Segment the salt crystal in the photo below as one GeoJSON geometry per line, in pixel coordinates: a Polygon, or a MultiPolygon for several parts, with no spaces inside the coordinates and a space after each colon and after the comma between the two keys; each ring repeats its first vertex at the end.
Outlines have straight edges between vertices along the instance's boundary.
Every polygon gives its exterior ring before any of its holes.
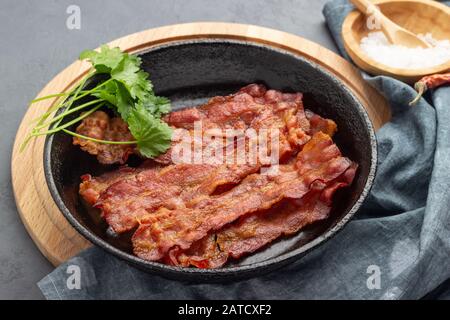
{"type": "Polygon", "coordinates": [[[423,48],[419,47],[415,48],[409,48],[404,46],[391,44],[380,30],[376,32],[370,32],[366,37],[362,38],[360,45],[361,49],[371,58],[376,61],[389,67],[407,69],[416,69],[432,67],[442,64],[450,60],[450,40],[435,40],[430,32],[424,35],[419,34],[418,37],[430,44],[431,48],[423,48]]]}

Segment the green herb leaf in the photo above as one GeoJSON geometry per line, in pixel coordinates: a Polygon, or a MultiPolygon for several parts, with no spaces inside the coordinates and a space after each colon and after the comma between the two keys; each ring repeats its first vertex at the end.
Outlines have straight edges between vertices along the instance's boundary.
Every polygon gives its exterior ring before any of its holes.
{"type": "Polygon", "coordinates": [[[156,117],[159,118],[163,115],[169,112],[170,112],[171,108],[170,100],[165,97],[161,97],[153,95],[147,95],[141,102],[142,106],[146,109],[156,117]]]}
{"type": "Polygon", "coordinates": [[[106,101],[112,105],[114,106],[117,105],[117,99],[116,94],[118,89],[117,87],[117,83],[115,82],[109,82],[109,83],[105,85],[99,90],[95,91],[92,95],[98,98],[100,98],[106,101]]]}
{"type": "Polygon", "coordinates": [[[147,110],[141,106],[139,106],[132,110],[128,118],[128,123],[130,131],[137,141],[138,148],[141,154],[147,157],[155,157],[167,151],[170,146],[171,142],[172,129],[167,124],[156,118],[147,110]]]}
{"type": "Polygon", "coordinates": [[[83,51],[80,55],[80,60],[89,59],[95,69],[99,73],[109,73],[116,68],[123,59],[125,54],[118,48],[110,48],[103,44],[99,52],[92,50],[87,50],[83,51]]]}
{"type": "Polygon", "coordinates": [[[116,81],[112,81],[93,94],[94,96],[102,99],[108,102],[111,109],[116,112],[126,121],[129,113],[134,104],[134,102],[129,93],[122,83],[116,81]]]}

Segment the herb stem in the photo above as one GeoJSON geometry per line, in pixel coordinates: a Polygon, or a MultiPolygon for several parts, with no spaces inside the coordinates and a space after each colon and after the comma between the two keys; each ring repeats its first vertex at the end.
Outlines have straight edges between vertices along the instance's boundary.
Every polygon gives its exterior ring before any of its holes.
{"type": "MultiPolygon", "coordinates": [[[[73,88],[68,92],[61,96],[63,96],[67,95],[69,97],[73,94],[74,96],[70,99],[64,98],[66,99],[60,101],[56,103],[51,107],[42,115],[39,118],[32,120],[32,123],[37,122],[37,126],[42,125],[45,121],[51,114],[65,106],[67,103],[67,107],[71,108],[70,107],[74,100],[73,99],[77,97],[78,94],[84,86],[87,80],[92,77],[95,73],[95,71],[92,71],[86,75],[80,82],[80,83],[73,88]]],[[[43,99],[47,97],[43,97],[38,99],[43,99]]]]}
{"type": "Polygon", "coordinates": [[[61,97],[66,96],[70,94],[69,92],[64,92],[66,93],[53,94],[38,98],[30,101],[29,103],[30,105],[35,103],[41,101],[56,97],[61,97]]]}
{"type": "Polygon", "coordinates": [[[86,112],[82,115],[60,126],[58,126],[60,122],[63,119],[60,119],[58,123],[55,125],[58,127],[42,132],[35,132],[30,135],[35,136],[36,136],[52,134],[57,132],[72,125],[85,118],[97,110],[105,104],[106,103],[101,103],[95,107],[90,110],[86,112]]]}
{"type": "Polygon", "coordinates": [[[105,140],[97,139],[83,135],[82,135],[66,129],[62,129],[62,131],[70,135],[83,139],[99,143],[109,144],[118,145],[122,145],[137,144],[137,141],[117,141],[105,140]]]}
{"type": "Polygon", "coordinates": [[[90,94],[95,92],[96,91],[101,87],[102,87],[113,80],[112,77],[104,82],[98,85],[94,88],[89,90],[85,90],[81,91],[84,92],[78,96],[73,98],[72,101],[76,101],[90,94]]]}
{"type": "Polygon", "coordinates": [[[82,109],[97,103],[103,101],[102,99],[95,99],[97,100],[90,101],[74,108],[69,110],[65,111],[59,115],[55,117],[50,121],[39,126],[37,126],[36,125],[35,130],[39,130],[49,126],[53,123],[63,118],[68,115],[78,111],[82,109]]]}
{"type": "MultiPolygon", "coordinates": [[[[73,104],[79,93],[82,89],[86,83],[88,79],[92,77],[95,73],[95,71],[93,72],[91,72],[86,75],[77,86],[75,91],[74,94],[73,98],[69,100],[65,110],[65,112],[68,112],[71,108],[73,104]]],[[[55,126],[58,127],[61,122],[62,122],[63,118],[61,118],[56,122],[55,126]]],[[[38,124],[39,125],[37,126],[42,125],[42,123],[38,124]]],[[[55,110],[59,110],[59,107],[58,109],[55,110]]]]}
{"type": "MultiPolygon", "coordinates": [[[[82,90],[78,93],[82,93],[78,96],[71,99],[74,101],[76,101],[92,93],[93,93],[114,79],[111,78],[107,80],[106,81],[99,84],[94,88],[89,90],[82,90]]],[[[29,103],[30,105],[41,101],[56,97],[60,97],[69,96],[73,93],[73,89],[72,91],[68,92],[61,93],[48,95],[43,97],[38,98],[33,100],[29,103]]]]}

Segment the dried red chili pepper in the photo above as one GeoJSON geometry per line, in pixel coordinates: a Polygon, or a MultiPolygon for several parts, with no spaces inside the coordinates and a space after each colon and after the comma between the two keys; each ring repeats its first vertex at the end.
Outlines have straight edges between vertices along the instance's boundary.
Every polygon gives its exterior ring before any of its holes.
{"type": "Polygon", "coordinates": [[[419,101],[419,100],[422,96],[428,89],[435,88],[444,84],[450,83],[450,73],[446,73],[444,74],[437,74],[426,76],[421,79],[417,82],[415,83],[414,87],[415,89],[418,93],[416,97],[409,104],[409,105],[413,105],[419,101]]]}

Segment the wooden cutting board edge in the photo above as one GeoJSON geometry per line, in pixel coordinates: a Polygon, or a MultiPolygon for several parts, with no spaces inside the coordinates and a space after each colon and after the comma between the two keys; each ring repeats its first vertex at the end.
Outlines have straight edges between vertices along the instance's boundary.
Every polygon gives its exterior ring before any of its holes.
{"type": "MultiPolygon", "coordinates": [[[[109,46],[119,46],[123,51],[134,52],[146,49],[156,45],[177,41],[201,38],[222,38],[256,42],[280,48],[305,57],[315,62],[330,71],[343,81],[360,100],[366,109],[376,130],[389,120],[391,115],[389,106],[383,96],[363,80],[358,70],[352,65],[341,57],[318,44],[289,33],[257,26],[231,23],[197,22],[160,27],[132,34],[110,42],[109,46]]],[[[11,168],[13,191],[19,214],[29,234],[42,253],[53,265],[57,266],[92,245],[75,230],[64,217],[55,204],[48,189],[44,175],[43,160],[44,137],[37,138],[30,143],[24,151],[20,152],[20,146],[29,129],[31,120],[38,117],[55,103],[56,99],[49,99],[35,104],[26,111],[16,135],[11,161],[11,168]]],[[[65,91],[76,83],[88,71],[89,63],[76,61],[51,80],[36,97],[41,97],[46,95],[65,91]]]]}

